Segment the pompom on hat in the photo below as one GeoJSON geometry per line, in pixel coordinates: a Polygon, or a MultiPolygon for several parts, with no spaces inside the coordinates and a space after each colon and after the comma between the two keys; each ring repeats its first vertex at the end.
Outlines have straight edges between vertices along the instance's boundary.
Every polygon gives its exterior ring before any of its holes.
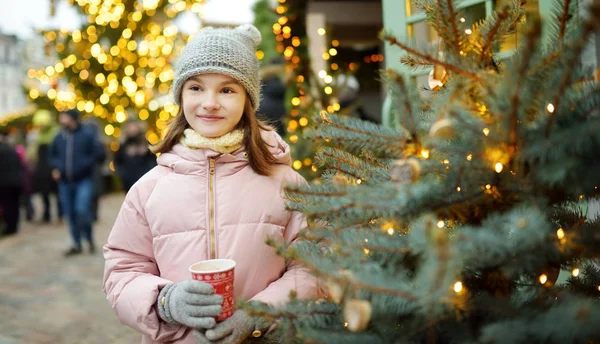
{"type": "Polygon", "coordinates": [[[233,78],[245,88],[249,96],[254,109],[258,109],[260,101],[259,63],[256,57],[256,50],[262,39],[261,35],[257,28],[252,25],[243,25],[235,28],[218,28],[208,27],[204,28],[186,45],[175,64],[175,73],[172,88],[174,100],[177,105],[181,106],[181,95],[183,85],[187,79],[198,74],[219,73],[233,78]]]}

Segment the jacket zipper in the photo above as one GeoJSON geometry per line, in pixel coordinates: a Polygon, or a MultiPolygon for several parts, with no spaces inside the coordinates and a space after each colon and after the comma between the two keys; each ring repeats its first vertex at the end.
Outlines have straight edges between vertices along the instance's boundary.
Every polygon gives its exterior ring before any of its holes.
{"type": "Polygon", "coordinates": [[[216,259],[216,251],[215,214],[214,186],[215,170],[215,158],[209,158],[209,229],[210,251],[210,259],[216,259]]]}

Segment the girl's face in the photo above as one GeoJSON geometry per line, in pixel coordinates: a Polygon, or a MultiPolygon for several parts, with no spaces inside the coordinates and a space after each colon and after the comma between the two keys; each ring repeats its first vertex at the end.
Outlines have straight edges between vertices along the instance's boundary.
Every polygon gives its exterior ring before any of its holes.
{"type": "Polygon", "coordinates": [[[184,83],[182,93],[182,106],[185,117],[190,126],[197,132],[206,137],[219,137],[233,130],[242,118],[246,99],[246,90],[232,78],[228,76],[220,74],[201,74],[192,77],[184,83]]]}

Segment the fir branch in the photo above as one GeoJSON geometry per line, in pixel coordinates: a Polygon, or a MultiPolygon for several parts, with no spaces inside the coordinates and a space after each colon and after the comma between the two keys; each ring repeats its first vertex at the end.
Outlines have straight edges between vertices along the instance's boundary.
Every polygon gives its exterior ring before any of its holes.
{"type": "MultiPolygon", "coordinates": [[[[371,226],[371,220],[367,221],[365,220],[361,220],[356,222],[334,227],[322,225],[317,227],[309,228],[314,235],[314,231],[318,231],[337,234],[344,230],[355,228],[359,229],[362,228],[367,228],[371,226]]],[[[322,236],[321,239],[326,237],[322,236]]]]}
{"type": "Polygon", "coordinates": [[[430,62],[420,59],[410,55],[405,55],[400,58],[401,63],[410,67],[417,70],[431,67],[432,66],[430,62]]]}
{"type": "MultiPolygon", "coordinates": [[[[555,94],[553,104],[555,109],[558,110],[562,96],[570,80],[573,73],[573,69],[579,64],[573,63],[578,59],[586,45],[589,36],[591,35],[598,24],[598,18],[600,15],[600,5],[597,0],[596,2],[590,9],[591,16],[582,26],[583,29],[580,38],[572,48],[571,63],[568,63],[565,69],[560,83],[555,94]]],[[[545,132],[547,138],[550,134],[551,127],[554,121],[557,116],[553,114],[549,114],[545,132]]]]}
{"type": "MultiPolygon", "coordinates": [[[[456,17],[452,3],[452,0],[446,0],[449,14],[450,17],[449,20],[451,24],[452,28],[453,37],[452,42],[454,46],[454,50],[458,55],[460,51],[460,38],[457,25],[456,24],[456,17]]],[[[439,3],[440,0],[438,0],[439,3]]]]}
{"type": "Polygon", "coordinates": [[[528,74],[531,75],[535,73],[540,69],[547,66],[549,64],[557,59],[557,58],[562,57],[565,50],[565,47],[559,47],[559,49],[553,53],[547,56],[540,62],[535,66],[529,70],[528,74]]]}
{"type": "MultiPolygon", "coordinates": [[[[356,249],[361,250],[366,249],[370,251],[378,252],[393,253],[404,254],[409,253],[414,251],[413,249],[405,247],[390,247],[378,245],[370,244],[362,244],[358,245],[345,245],[343,246],[351,249],[356,249]]],[[[301,238],[310,239],[319,239],[321,243],[325,243],[330,245],[338,242],[337,240],[327,239],[320,237],[315,236],[311,236],[307,234],[303,234],[301,238]]],[[[338,253],[338,254],[347,256],[349,254],[338,253]]],[[[354,225],[352,226],[345,226],[348,227],[355,227],[354,225]]]]}
{"type": "Polygon", "coordinates": [[[586,216],[582,216],[582,217],[578,219],[576,223],[572,226],[571,230],[574,232],[578,231],[580,227],[584,224],[587,219],[587,217],[586,216]]]}
{"type": "Polygon", "coordinates": [[[332,169],[342,173],[348,175],[357,180],[360,179],[362,180],[360,181],[366,181],[366,179],[362,179],[364,178],[354,173],[353,172],[338,166],[330,166],[329,169],[332,169]]]}
{"type": "Polygon", "coordinates": [[[451,41],[451,38],[447,34],[445,28],[441,27],[440,23],[446,23],[447,19],[444,16],[444,12],[442,9],[442,4],[440,0],[435,1],[436,6],[436,10],[434,12],[431,6],[427,6],[423,8],[426,14],[429,21],[435,28],[442,40],[443,41],[451,41]],[[433,18],[437,15],[439,15],[439,20],[433,18]]]}
{"type": "Polygon", "coordinates": [[[385,168],[389,168],[389,166],[381,162],[376,158],[371,156],[369,151],[366,152],[365,151],[363,157],[372,164],[378,167],[385,168]]]}
{"type": "Polygon", "coordinates": [[[405,247],[400,248],[394,247],[387,247],[376,245],[363,245],[359,246],[352,246],[352,247],[364,249],[368,249],[370,251],[374,251],[390,253],[397,253],[404,254],[408,253],[413,252],[413,249],[409,248],[403,248],[405,247]]]}
{"type": "Polygon", "coordinates": [[[354,168],[359,169],[360,167],[353,162],[348,159],[338,155],[335,155],[331,153],[326,150],[321,150],[319,153],[322,155],[347,164],[354,168]]]}
{"type": "MultiPolygon", "coordinates": [[[[512,157],[516,151],[517,147],[517,136],[518,116],[520,101],[520,96],[522,92],[521,83],[531,62],[534,49],[524,49],[523,55],[521,58],[521,62],[516,72],[516,82],[511,100],[511,108],[509,120],[509,142],[510,156],[512,157]]],[[[531,29],[528,33],[526,47],[535,47],[541,32],[541,24],[539,20],[535,20],[531,29]]]]}
{"type": "Polygon", "coordinates": [[[418,298],[413,294],[400,290],[374,286],[352,279],[334,272],[322,270],[316,265],[310,261],[301,257],[295,257],[295,261],[296,261],[308,268],[319,277],[326,277],[340,284],[348,284],[354,287],[354,288],[372,292],[397,296],[409,300],[417,300],[418,298]]]}
{"type": "MultiPolygon", "coordinates": [[[[308,215],[312,218],[320,218],[328,215],[331,214],[342,212],[344,210],[352,208],[356,206],[356,203],[352,202],[335,208],[330,208],[326,210],[321,212],[316,212],[308,215]]],[[[367,209],[371,209],[374,207],[363,207],[362,209],[367,210],[367,209]]]]}
{"type": "MultiPolygon", "coordinates": [[[[409,131],[414,143],[418,146],[419,140],[417,134],[413,111],[409,97],[403,97],[404,101],[404,107],[406,111],[410,121],[410,126],[409,131]]],[[[400,75],[391,69],[389,67],[386,71],[389,77],[393,79],[397,83],[403,93],[407,94],[409,93],[404,78],[400,75]]]]}
{"type": "Polygon", "coordinates": [[[563,12],[562,13],[559,19],[560,23],[559,35],[558,38],[560,46],[562,47],[564,39],[564,37],[566,29],[567,22],[569,19],[569,7],[571,0],[564,0],[563,12]]]}
{"type": "Polygon", "coordinates": [[[355,227],[358,227],[367,225],[370,223],[363,221],[357,221],[359,222],[351,223],[349,224],[336,227],[335,227],[331,230],[335,233],[338,233],[342,231],[343,230],[355,227]]]}
{"type": "Polygon", "coordinates": [[[509,6],[504,6],[501,11],[497,13],[498,18],[495,22],[493,27],[489,30],[487,34],[483,45],[481,49],[480,58],[480,63],[487,61],[486,57],[492,53],[487,54],[487,52],[491,47],[495,37],[498,31],[504,20],[506,20],[509,16],[509,6]]]}
{"type": "MultiPolygon", "coordinates": [[[[406,333],[407,338],[410,338],[415,336],[426,330],[430,330],[431,328],[431,321],[429,321],[424,324],[420,326],[418,326],[410,332],[406,333]]],[[[435,318],[437,319],[438,323],[443,321],[446,320],[452,319],[452,315],[446,315],[448,316],[439,317],[435,318]]],[[[436,343],[435,338],[431,338],[429,332],[427,337],[429,341],[428,343],[436,343]]]]}
{"type": "Polygon", "coordinates": [[[465,128],[469,130],[474,134],[479,135],[483,132],[481,127],[477,127],[473,125],[469,122],[464,119],[457,111],[453,110],[449,112],[449,116],[458,120],[459,121],[463,124],[463,128],[465,128]]]}
{"type": "Polygon", "coordinates": [[[386,40],[391,44],[397,46],[411,54],[412,54],[425,61],[427,61],[433,65],[439,65],[443,67],[448,71],[452,71],[457,74],[461,75],[478,82],[484,84],[483,80],[480,76],[475,73],[470,72],[452,64],[447,63],[435,58],[422,53],[410,47],[403,43],[399,42],[395,36],[386,35],[384,38],[386,40]]]}
{"type": "MultiPolygon", "coordinates": [[[[364,135],[373,136],[383,139],[390,140],[396,140],[399,138],[395,136],[384,135],[379,133],[375,133],[360,129],[356,127],[349,125],[345,125],[347,124],[340,121],[332,121],[330,117],[325,116],[321,116],[321,123],[336,128],[350,132],[356,133],[364,135]]],[[[402,139],[405,140],[407,139],[402,139]]]]}
{"type": "Polygon", "coordinates": [[[301,319],[302,317],[320,315],[331,315],[336,313],[329,310],[322,310],[314,309],[309,311],[305,313],[298,314],[294,312],[290,312],[285,310],[285,309],[277,311],[267,310],[260,310],[256,309],[248,308],[248,313],[254,316],[264,318],[270,320],[285,319],[292,320],[301,319]]]}
{"type": "Polygon", "coordinates": [[[285,188],[286,192],[293,193],[297,195],[309,196],[342,197],[347,196],[347,192],[340,192],[316,191],[313,189],[308,190],[304,187],[295,185],[293,186],[288,186],[285,188]]]}
{"type": "Polygon", "coordinates": [[[540,312],[533,315],[526,312],[522,316],[502,319],[489,323],[482,328],[480,342],[496,342],[498,338],[502,338],[503,342],[510,343],[536,342],[573,343],[594,341],[600,338],[600,332],[597,325],[600,320],[600,310],[588,299],[576,297],[570,297],[567,302],[556,302],[544,312],[540,312]],[[553,326],[557,319],[561,319],[561,326],[553,326]],[[528,326],[519,326],[526,323],[528,326]]]}
{"type": "Polygon", "coordinates": [[[572,41],[577,36],[572,33],[569,35],[569,24],[576,21],[569,22],[570,17],[575,16],[579,9],[576,2],[570,0],[566,2],[562,0],[554,0],[552,5],[551,18],[555,20],[547,23],[549,26],[548,34],[550,38],[548,50],[556,48],[556,51],[546,56],[536,67],[531,70],[530,74],[534,73],[540,68],[545,67],[559,58],[564,56],[565,52],[569,52],[569,45],[565,43],[565,38],[568,34],[572,41]]]}
{"type": "Polygon", "coordinates": [[[392,157],[402,156],[407,147],[411,145],[409,141],[408,135],[400,131],[351,117],[338,115],[321,114],[314,117],[314,122],[317,123],[317,128],[305,132],[305,137],[318,141],[321,140],[342,146],[347,152],[357,153],[367,149],[373,154],[387,158],[392,157]]]}

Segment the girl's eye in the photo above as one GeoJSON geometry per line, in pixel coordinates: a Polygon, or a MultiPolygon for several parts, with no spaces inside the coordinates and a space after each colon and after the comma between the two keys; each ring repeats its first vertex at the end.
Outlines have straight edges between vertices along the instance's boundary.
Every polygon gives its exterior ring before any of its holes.
{"type": "Polygon", "coordinates": [[[222,92],[227,94],[234,93],[234,90],[230,88],[224,88],[222,91],[222,92]]]}
{"type": "Polygon", "coordinates": [[[198,91],[202,89],[198,86],[196,85],[194,85],[189,88],[189,89],[194,91],[198,91]]]}

